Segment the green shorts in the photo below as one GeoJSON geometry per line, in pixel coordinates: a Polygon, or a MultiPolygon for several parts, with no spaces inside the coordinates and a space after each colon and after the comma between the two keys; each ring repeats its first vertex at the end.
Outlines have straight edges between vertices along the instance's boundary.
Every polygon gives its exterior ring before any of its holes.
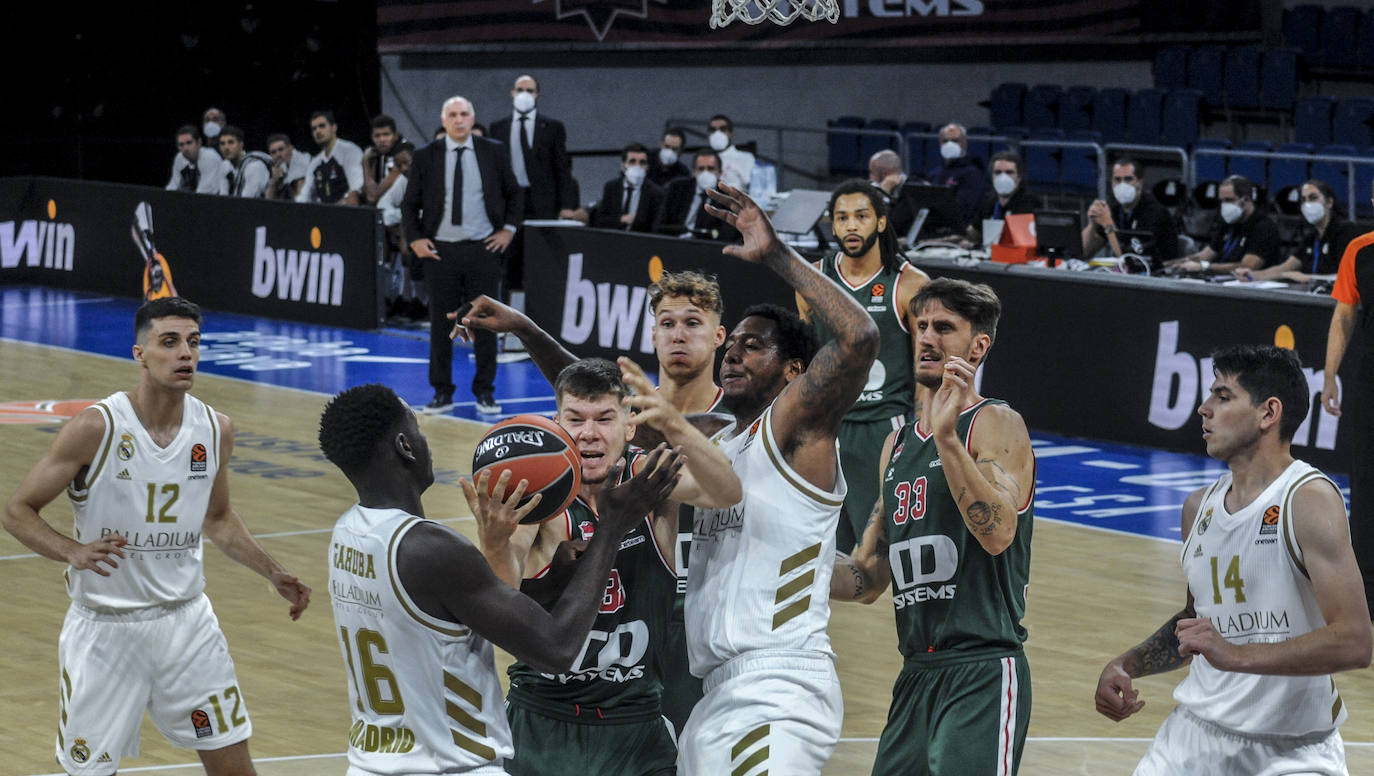
{"type": "Polygon", "coordinates": [[[906,420],[903,416],[867,422],[844,421],[838,437],[840,459],[847,486],[847,492],[836,534],[837,540],[836,551],[849,554],[861,539],[875,503],[879,496],[879,464],[883,445],[888,435],[906,420]]]}
{"type": "Polygon", "coordinates": [[[876,776],[999,776],[1016,774],[1022,755],[1031,708],[1031,684],[1029,667],[1023,652],[1012,656],[915,668],[908,661],[895,683],[891,708],[879,743],[872,774],[876,776]]]}
{"type": "Polygon", "coordinates": [[[662,686],[661,704],[664,716],[672,723],[676,734],[680,735],[695,705],[703,697],[702,680],[690,674],[685,634],[685,622],[676,614],[668,619],[665,642],[661,646],[658,653],[658,673],[662,686]]]}
{"type": "Polygon", "coordinates": [[[675,776],[677,751],[673,735],[663,717],[655,717],[643,721],[583,723],[551,717],[509,702],[506,710],[516,754],[503,763],[509,776],[546,776],[550,774],[595,774],[599,776],[675,776]]]}

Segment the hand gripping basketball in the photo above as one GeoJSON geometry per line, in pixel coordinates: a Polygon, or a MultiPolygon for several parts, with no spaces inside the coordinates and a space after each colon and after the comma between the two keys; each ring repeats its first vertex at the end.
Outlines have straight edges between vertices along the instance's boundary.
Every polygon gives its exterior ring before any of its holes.
{"type": "Polygon", "coordinates": [[[490,472],[489,480],[493,489],[486,492],[491,496],[502,472],[510,471],[508,482],[519,483],[522,479],[528,483],[516,509],[523,508],[536,494],[541,496],[539,503],[519,521],[523,524],[539,523],[562,513],[576,496],[581,484],[581,459],[574,442],[567,432],[547,417],[526,414],[513,417],[494,425],[478,444],[474,452],[472,474],[475,481],[485,472],[490,472]]]}

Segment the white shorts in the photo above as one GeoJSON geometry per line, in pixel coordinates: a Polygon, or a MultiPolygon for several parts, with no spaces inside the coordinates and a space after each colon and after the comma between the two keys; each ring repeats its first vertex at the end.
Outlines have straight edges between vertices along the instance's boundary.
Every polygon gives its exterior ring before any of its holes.
{"type": "Polygon", "coordinates": [[[1134,771],[1135,776],[1348,776],[1343,741],[1338,730],[1304,737],[1264,736],[1242,735],[1210,723],[1179,706],[1167,717],[1145,755],[1134,771]]]}
{"type": "Polygon", "coordinates": [[[712,671],[703,682],[705,696],[695,705],[680,737],[678,763],[680,776],[717,776],[734,773],[770,773],[797,776],[819,774],[838,743],[843,717],[843,699],[832,657],[816,652],[772,650],[742,654],[712,671]]]}
{"type": "Polygon", "coordinates": [[[60,713],[56,750],[57,763],[72,776],[104,776],[115,773],[121,758],[138,756],[141,721],[145,708],[161,733],[176,747],[212,751],[246,740],[251,736],[251,725],[224,636],[207,597],[203,594],[184,603],[118,614],[97,613],[74,603],[68,610],[59,639],[59,689],[60,713]]]}

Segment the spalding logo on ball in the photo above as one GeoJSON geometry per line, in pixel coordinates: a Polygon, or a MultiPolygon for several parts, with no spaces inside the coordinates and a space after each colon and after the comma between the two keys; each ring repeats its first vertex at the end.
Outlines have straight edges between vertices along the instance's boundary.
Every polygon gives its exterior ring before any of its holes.
{"type": "Polygon", "coordinates": [[[542,501],[520,522],[527,524],[542,522],[562,513],[574,500],[581,485],[580,456],[570,435],[553,421],[542,416],[527,414],[513,417],[495,424],[481,440],[474,451],[472,472],[474,483],[483,470],[491,470],[490,485],[494,486],[502,471],[511,470],[507,494],[515,488],[521,479],[528,480],[527,491],[518,506],[522,506],[536,493],[542,494],[542,501]]]}

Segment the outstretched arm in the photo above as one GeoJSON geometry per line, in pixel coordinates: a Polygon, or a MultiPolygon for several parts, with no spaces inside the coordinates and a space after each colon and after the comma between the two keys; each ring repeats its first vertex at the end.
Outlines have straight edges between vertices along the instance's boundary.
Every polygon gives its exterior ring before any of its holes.
{"type": "Polygon", "coordinates": [[[533,361],[551,386],[563,368],[576,361],[576,357],[568,351],[554,338],[521,312],[487,296],[483,295],[456,311],[448,313],[447,317],[455,322],[450,338],[458,338],[470,342],[472,338],[471,329],[484,329],[498,333],[513,333],[518,337],[533,361]]]}
{"type": "Polygon", "coordinates": [[[888,558],[888,543],[885,529],[881,479],[887,468],[898,431],[894,431],[885,441],[877,471],[880,479],[879,496],[874,506],[860,542],[849,557],[837,557],[833,571],[830,596],[832,600],[855,601],[870,604],[877,600],[891,582],[891,570],[888,558]]]}

